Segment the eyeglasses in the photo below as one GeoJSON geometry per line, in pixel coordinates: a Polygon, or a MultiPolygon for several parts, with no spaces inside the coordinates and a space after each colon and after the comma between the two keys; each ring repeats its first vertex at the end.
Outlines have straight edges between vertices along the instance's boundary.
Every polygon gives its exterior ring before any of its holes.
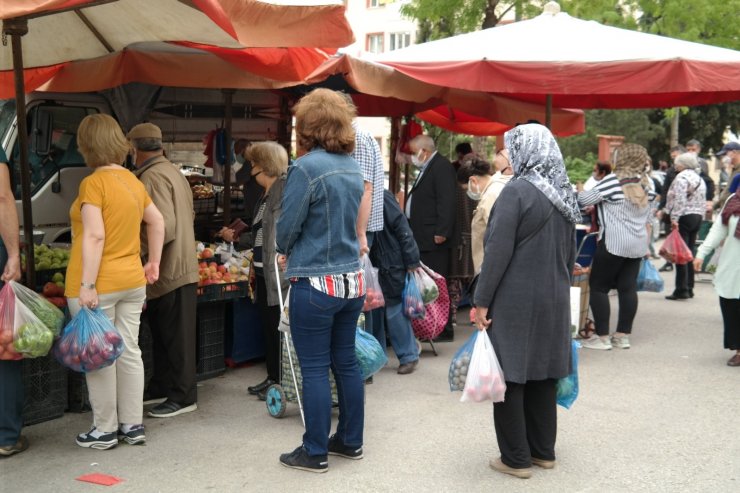
{"type": "Polygon", "coordinates": [[[258,173],[250,174],[250,176],[251,178],[255,178],[259,175],[263,173],[264,172],[260,170],[260,171],[256,172],[258,173]]]}

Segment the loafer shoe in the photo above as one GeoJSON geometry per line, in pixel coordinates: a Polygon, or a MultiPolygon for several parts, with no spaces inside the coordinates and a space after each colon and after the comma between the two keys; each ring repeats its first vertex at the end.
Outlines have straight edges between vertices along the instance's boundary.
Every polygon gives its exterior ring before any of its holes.
{"type": "Polygon", "coordinates": [[[418,360],[416,360],[411,362],[403,364],[400,365],[397,370],[397,374],[404,375],[412,373],[415,369],[418,364],[418,360]]]}
{"type": "Polygon", "coordinates": [[[248,393],[252,395],[257,395],[261,392],[266,390],[269,386],[278,383],[268,378],[262,382],[254,386],[251,386],[247,388],[248,393]]]}
{"type": "Polygon", "coordinates": [[[732,367],[736,367],[740,366],[740,353],[738,353],[728,360],[727,365],[732,367]]]}
{"type": "Polygon", "coordinates": [[[504,464],[500,458],[490,459],[489,465],[491,468],[499,472],[523,479],[529,479],[532,475],[532,467],[522,468],[513,468],[508,466],[504,464]]]}
{"type": "Polygon", "coordinates": [[[184,406],[169,399],[164,402],[154,407],[148,412],[148,416],[158,418],[168,418],[197,410],[197,403],[184,406]]]}
{"type": "Polygon", "coordinates": [[[547,460],[534,457],[532,457],[531,460],[532,464],[541,468],[546,469],[553,469],[555,466],[555,460],[547,460]]]}
{"type": "Polygon", "coordinates": [[[20,453],[28,449],[29,443],[25,436],[20,436],[16,443],[11,445],[5,446],[0,446],[0,457],[8,457],[12,455],[20,453]]]}
{"type": "Polygon", "coordinates": [[[666,298],[664,299],[671,300],[684,300],[689,299],[689,296],[687,295],[680,295],[672,294],[664,297],[666,298]]]}

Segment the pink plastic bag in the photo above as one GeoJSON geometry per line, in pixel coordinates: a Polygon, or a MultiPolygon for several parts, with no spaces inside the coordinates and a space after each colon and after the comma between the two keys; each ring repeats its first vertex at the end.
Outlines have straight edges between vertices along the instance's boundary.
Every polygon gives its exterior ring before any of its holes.
{"type": "Polygon", "coordinates": [[[424,318],[411,321],[415,336],[421,340],[433,339],[439,335],[444,329],[449,317],[450,301],[446,285],[446,280],[440,275],[422,264],[422,268],[434,281],[438,289],[439,293],[438,297],[432,302],[424,305],[426,313],[424,318]]]}
{"type": "Polygon", "coordinates": [[[462,397],[461,402],[473,401],[480,402],[490,400],[494,402],[504,402],[506,387],[503,373],[488,335],[485,331],[478,331],[469,366],[462,397]]]}
{"type": "Polygon", "coordinates": [[[668,262],[677,264],[678,265],[689,264],[693,259],[693,255],[691,251],[680,235],[678,229],[674,229],[666,238],[659,252],[660,256],[667,260],[668,262]]]}
{"type": "Polygon", "coordinates": [[[15,295],[10,284],[6,284],[0,291],[0,360],[19,360],[24,357],[16,351],[13,345],[15,332],[14,327],[15,303],[15,295]]]}

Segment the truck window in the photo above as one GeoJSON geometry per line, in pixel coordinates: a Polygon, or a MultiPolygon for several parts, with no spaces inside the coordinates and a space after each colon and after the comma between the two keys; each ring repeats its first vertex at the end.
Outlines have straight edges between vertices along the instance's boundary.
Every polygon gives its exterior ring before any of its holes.
{"type": "MultiPolygon", "coordinates": [[[[58,170],[66,167],[85,166],[84,160],[78,150],[76,137],[77,129],[82,119],[87,115],[98,113],[97,108],[73,106],[63,106],[48,104],[43,104],[29,109],[28,126],[30,133],[32,122],[32,113],[36,108],[40,108],[49,113],[52,120],[52,130],[51,147],[48,155],[44,156],[32,153],[29,145],[29,160],[31,168],[31,190],[33,195],[49,180],[54,179],[58,170]]],[[[19,151],[18,142],[15,142],[12,157],[13,182],[16,199],[20,199],[20,167],[14,164],[19,162],[19,151]]]]}

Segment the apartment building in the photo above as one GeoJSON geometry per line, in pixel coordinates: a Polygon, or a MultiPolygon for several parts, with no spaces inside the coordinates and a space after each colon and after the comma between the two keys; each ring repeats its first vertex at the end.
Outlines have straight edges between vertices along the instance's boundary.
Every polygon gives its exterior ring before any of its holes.
{"type": "MultiPolygon", "coordinates": [[[[400,11],[402,5],[406,4],[410,0],[345,0],[346,8],[346,16],[355,34],[356,43],[340,50],[354,56],[359,56],[362,52],[381,53],[403,48],[416,42],[417,26],[414,20],[403,17],[400,11]]],[[[390,121],[386,118],[361,118],[359,124],[374,135],[378,141],[382,150],[387,172],[388,168],[390,145],[390,121]]]]}

